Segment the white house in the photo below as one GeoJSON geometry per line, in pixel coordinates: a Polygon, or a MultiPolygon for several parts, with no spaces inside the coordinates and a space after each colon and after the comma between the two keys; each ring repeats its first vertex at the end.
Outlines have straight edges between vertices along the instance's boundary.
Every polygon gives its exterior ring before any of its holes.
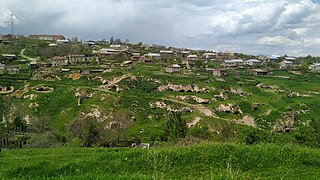
{"type": "Polygon", "coordinates": [[[320,63],[314,63],[310,65],[309,64],[309,69],[312,73],[313,72],[319,73],[320,71],[320,63]]]}
{"type": "Polygon", "coordinates": [[[280,69],[287,69],[293,66],[293,62],[292,61],[284,60],[281,62],[280,63],[280,69]]]}
{"type": "Polygon", "coordinates": [[[256,59],[248,59],[250,60],[246,60],[245,63],[244,61],[245,65],[252,66],[258,66],[262,65],[262,62],[260,60],[256,59]]]}
{"type": "Polygon", "coordinates": [[[225,67],[234,67],[244,65],[244,61],[240,59],[234,59],[230,60],[224,60],[223,65],[225,67]]]}

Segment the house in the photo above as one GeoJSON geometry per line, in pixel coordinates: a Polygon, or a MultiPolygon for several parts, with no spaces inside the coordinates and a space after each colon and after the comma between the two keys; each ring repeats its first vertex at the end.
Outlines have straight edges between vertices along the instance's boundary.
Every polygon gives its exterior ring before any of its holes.
{"type": "Polygon", "coordinates": [[[64,69],[64,68],[60,70],[62,73],[67,73],[71,71],[71,69],[64,69]]]}
{"type": "Polygon", "coordinates": [[[84,55],[70,55],[70,54],[66,57],[68,58],[68,62],[71,64],[83,63],[87,62],[87,57],[84,55]]]}
{"type": "Polygon", "coordinates": [[[211,73],[212,73],[213,76],[220,77],[224,77],[228,75],[227,72],[227,70],[222,68],[216,69],[211,68],[207,68],[207,71],[211,73]]]}
{"type": "Polygon", "coordinates": [[[161,50],[160,53],[161,59],[164,60],[172,59],[173,57],[173,51],[171,51],[161,50]]]}
{"type": "Polygon", "coordinates": [[[131,59],[134,60],[140,60],[141,56],[142,55],[138,52],[134,52],[136,53],[131,53],[131,59]]]}
{"type": "Polygon", "coordinates": [[[147,53],[149,54],[145,54],[144,57],[151,58],[157,60],[159,60],[161,57],[161,55],[157,53],[147,53]]]}
{"type": "Polygon", "coordinates": [[[190,53],[190,51],[182,51],[180,52],[181,58],[187,58],[190,53]]]}
{"type": "Polygon", "coordinates": [[[65,44],[69,43],[69,40],[65,39],[59,39],[55,41],[59,44],[65,44]]]}
{"type": "Polygon", "coordinates": [[[288,69],[292,67],[293,67],[293,62],[292,61],[284,60],[281,62],[280,63],[280,69],[288,69]]]}
{"type": "Polygon", "coordinates": [[[270,56],[266,58],[266,62],[270,63],[274,63],[279,62],[279,60],[280,56],[274,55],[272,56],[270,56]]]}
{"type": "Polygon", "coordinates": [[[216,58],[217,58],[217,54],[215,53],[204,53],[202,56],[202,58],[208,60],[212,60],[216,58]]]}
{"type": "Polygon", "coordinates": [[[53,65],[51,66],[59,66],[68,65],[68,59],[65,57],[61,57],[58,56],[54,57],[50,59],[49,58],[49,62],[53,65]]]}
{"type": "Polygon", "coordinates": [[[320,71],[320,63],[314,63],[310,65],[309,66],[309,70],[312,72],[319,73],[320,71]]]}
{"type": "Polygon", "coordinates": [[[180,67],[181,69],[180,65],[176,64],[171,64],[173,65],[168,65],[166,68],[166,72],[169,73],[180,73],[180,67]]]}
{"type": "Polygon", "coordinates": [[[35,34],[33,35],[29,35],[29,38],[32,39],[42,40],[49,41],[65,40],[66,38],[64,36],[60,35],[53,35],[39,34],[35,34]]]}
{"type": "Polygon", "coordinates": [[[252,72],[255,76],[265,76],[269,74],[270,73],[266,70],[260,69],[253,69],[252,72]]]}
{"type": "Polygon", "coordinates": [[[119,44],[113,44],[109,46],[110,49],[121,50],[122,48],[123,47],[119,44]]]}
{"type": "Polygon", "coordinates": [[[2,59],[6,60],[10,60],[10,61],[18,59],[16,58],[18,57],[14,54],[2,54],[2,59]]]}
{"type": "Polygon", "coordinates": [[[262,64],[262,62],[260,60],[256,59],[248,59],[250,60],[246,60],[244,63],[245,65],[252,66],[261,66],[262,64]]]}
{"type": "Polygon", "coordinates": [[[132,61],[124,61],[121,65],[121,67],[125,67],[130,68],[132,67],[133,63],[132,61]]]}
{"type": "Polygon", "coordinates": [[[244,61],[240,59],[234,59],[230,60],[224,60],[222,64],[224,67],[235,67],[244,65],[244,61]]]}
{"type": "Polygon", "coordinates": [[[52,64],[44,62],[39,62],[33,61],[35,62],[31,62],[29,65],[29,67],[33,70],[39,69],[49,67],[53,66],[52,65],[52,64]]]}
{"type": "Polygon", "coordinates": [[[19,73],[19,69],[16,67],[6,67],[5,70],[7,74],[18,74],[19,73]]]}
{"type": "Polygon", "coordinates": [[[5,74],[5,64],[1,64],[0,62],[0,74],[5,74]]]}
{"type": "Polygon", "coordinates": [[[188,55],[187,58],[187,60],[198,60],[199,59],[197,55],[191,54],[193,55],[188,55]]]}

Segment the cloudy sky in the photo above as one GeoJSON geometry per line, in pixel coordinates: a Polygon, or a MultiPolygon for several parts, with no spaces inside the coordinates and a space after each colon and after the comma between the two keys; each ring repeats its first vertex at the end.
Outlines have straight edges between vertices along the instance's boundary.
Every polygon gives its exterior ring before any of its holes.
{"type": "Polygon", "coordinates": [[[167,46],[184,47],[199,49],[240,52],[251,54],[274,54],[281,55],[286,54],[296,56],[308,55],[308,54],[320,56],[320,0],[0,0],[0,33],[10,33],[10,13],[14,13],[15,33],[27,35],[32,34],[62,34],[69,38],[76,36],[80,39],[109,39],[111,35],[123,39],[127,38],[132,42],[142,41],[146,43],[162,44],[167,46]]]}

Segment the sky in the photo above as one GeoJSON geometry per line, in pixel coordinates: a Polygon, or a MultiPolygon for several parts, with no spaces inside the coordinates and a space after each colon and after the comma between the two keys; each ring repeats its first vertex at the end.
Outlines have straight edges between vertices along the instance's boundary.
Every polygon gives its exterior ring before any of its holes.
{"type": "Polygon", "coordinates": [[[132,42],[141,42],[168,46],[219,51],[229,51],[256,55],[260,54],[269,55],[278,55],[303,56],[307,55],[320,56],[320,0],[53,0],[0,0],[0,34],[10,34],[10,13],[14,13],[14,33],[23,35],[36,34],[62,34],[68,38],[77,37],[84,40],[108,39],[112,36],[123,39],[127,38],[132,42]]]}

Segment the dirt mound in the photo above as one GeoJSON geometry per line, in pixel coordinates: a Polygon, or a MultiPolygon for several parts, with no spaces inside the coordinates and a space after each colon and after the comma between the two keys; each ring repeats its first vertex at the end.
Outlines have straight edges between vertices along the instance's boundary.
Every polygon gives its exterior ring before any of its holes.
{"type": "Polygon", "coordinates": [[[13,86],[5,87],[0,86],[0,94],[9,94],[13,92],[14,92],[14,87],[13,86]]]}
{"type": "Polygon", "coordinates": [[[195,118],[191,123],[187,123],[187,127],[190,128],[194,126],[200,122],[201,118],[199,117],[195,117],[195,118]]]}
{"type": "Polygon", "coordinates": [[[22,98],[23,97],[25,93],[29,92],[29,84],[28,84],[23,87],[25,88],[21,90],[17,90],[12,93],[7,95],[7,97],[11,97],[22,98]]]}
{"type": "Polygon", "coordinates": [[[223,112],[235,114],[241,114],[243,113],[239,106],[238,106],[234,104],[230,104],[224,105],[225,104],[221,104],[216,108],[216,112],[223,112]]]}
{"type": "Polygon", "coordinates": [[[196,85],[175,85],[170,83],[167,85],[165,85],[158,87],[158,92],[164,92],[165,90],[169,90],[177,92],[191,92],[204,93],[208,93],[209,91],[208,89],[204,88],[200,88],[196,85]]]}
{"type": "Polygon", "coordinates": [[[183,101],[192,99],[193,100],[199,104],[208,104],[209,102],[209,100],[207,99],[202,98],[195,96],[179,96],[180,99],[183,100],[183,101]]]}
{"type": "Polygon", "coordinates": [[[69,78],[73,80],[78,80],[82,77],[81,76],[80,74],[69,74],[68,77],[69,78]]]}
{"type": "Polygon", "coordinates": [[[174,108],[162,101],[157,101],[149,104],[151,108],[158,109],[156,108],[163,109],[164,109],[170,112],[192,112],[192,109],[189,107],[174,108]]]}
{"type": "Polygon", "coordinates": [[[254,118],[249,116],[245,116],[240,120],[236,121],[237,124],[241,124],[253,127],[256,127],[256,124],[254,118]]]}

